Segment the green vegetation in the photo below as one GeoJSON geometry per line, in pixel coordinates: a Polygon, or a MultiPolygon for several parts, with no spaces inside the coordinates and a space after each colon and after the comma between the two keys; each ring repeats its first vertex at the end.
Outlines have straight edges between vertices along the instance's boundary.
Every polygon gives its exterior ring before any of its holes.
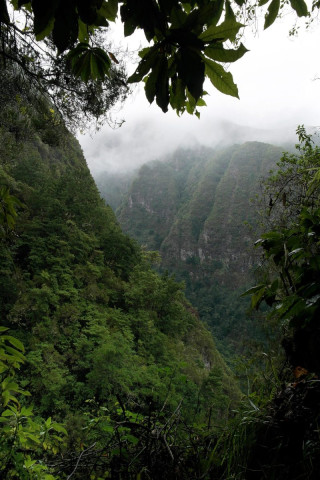
{"type": "MultiPolygon", "coordinates": [[[[282,367],[275,372],[278,378],[278,386],[271,402],[256,415],[256,420],[250,423],[252,434],[247,443],[248,459],[246,469],[239,478],[252,479],[268,478],[273,479],[316,479],[319,474],[319,458],[320,442],[318,433],[319,413],[319,356],[318,352],[319,336],[319,229],[319,171],[320,151],[303,127],[298,127],[299,142],[296,154],[284,154],[277,166],[277,171],[265,181],[265,194],[270,198],[265,223],[273,228],[265,232],[256,244],[262,251],[264,262],[260,272],[260,283],[245,293],[251,295],[252,307],[257,309],[263,301],[271,308],[266,321],[280,332],[284,351],[282,355],[282,367]]],[[[244,422],[248,427],[248,418],[244,422]]]]}
{"type": "MultiPolygon", "coordinates": [[[[41,97],[32,102],[33,91],[23,89],[20,76],[6,90],[7,79],[2,76],[0,124],[1,131],[0,206],[1,223],[0,278],[0,394],[0,473],[4,479],[43,480],[123,478],[162,479],[250,479],[317,480],[319,468],[319,360],[318,356],[319,274],[319,151],[303,128],[299,128],[300,142],[297,154],[285,154],[278,164],[278,170],[264,184],[267,201],[264,232],[257,244],[262,250],[265,261],[259,272],[259,284],[249,290],[254,309],[264,301],[270,307],[269,314],[263,316],[267,328],[274,327],[277,338],[283,336],[284,353],[279,354],[279,345],[264,353],[260,373],[252,362],[245,364],[247,395],[241,399],[236,381],[216,349],[212,338],[183,294],[183,285],[166,272],[159,275],[152,266],[160,262],[158,254],[146,251],[122,232],[111,209],[102,201],[77,143],[61,122],[54,122],[50,105],[41,97]]],[[[167,164],[146,166],[142,170],[147,190],[155,192],[149,176],[157,171],[166,197],[160,207],[176,217],[169,234],[176,238],[179,227],[190,236],[178,245],[185,271],[200,272],[202,257],[187,252],[202,239],[204,245],[217,234],[211,222],[218,219],[233,236],[235,218],[242,222],[241,209],[245,203],[241,173],[249,184],[268,167],[279,151],[266,145],[249,144],[216,154],[213,163],[210,150],[202,150],[200,161],[195,166],[191,152],[184,152],[167,164]],[[213,208],[206,200],[208,188],[214,200],[213,208]],[[227,192],[228,204],[223,203],[221,191],[227,192]],[[186,156],[187,169],[178,168],[186,156]],[[172,201],[177,201],[176,211],[169,208],[172,201]],[[165,182],[168,169],[171,173],[170,182],[165,182]],[[222,215],[222,205],[227,205],[227,214],[222,215]]],[[[216,257],[210,268],[226,281],[232,273],[224,258],[216,257]]],[[[157,207],[156,196],[148,200],[135,190],[136,199],[148,210],[157,207]]],[[[216,305],[219,294],[222,306],[226,306],[223,289],[209,290],[216,305]]],[[[169,250],[176,248],[163,239],[169,250]]],[[[199,275],[198,296],[202,294],[199,275]]]]}
{"type": "MultiPolygon", "coordinates": [[[[167,252],[163,246],[168,244],[173,231],[175,241],[171,245],[171,254],[167,261],[179,270],[179,246],[187,244],[192,255],[186,256],[184,269],[199,275],[193,282],[194,300],[203,316],[219,312],[221,316],[221,333],[228,335],[228,329],[233,328],[238,338],[247,334],[251,337],[251,359],[239,356],[237,370],[241,374],[243,390],[246,394],[234,418],[230,419],[221,435],[211,437],[211,454],[205,460],[211,479],[261,480],[265,478],[277,480],[316,480],[319,475],[319,458],[320,444],[318,428],[320,418],[319,405],[320,392],[319,381],[320,364],[318,350],[319,340],[319,225],[320,221],[319,198],[319,148],[302,127],[298,127],[299,142],[296,153],[284,153],[278,162],[280,151],[270,146],[255,144],[247,144],[217,155],[214,161],[194,161],[198,169],[189,164],[191,152],[178,152],[187,157],[185,183],[196,180],[184,195],[176,186],[169,195],[164,183],[166,170],[169,184],[174,184],[174,157],[163,164],[151,164],[143,168],[129,191],[129,200],[122,207],[119,218],[132,228],[135,224],[129,213],[139,219],[141,228],[133,233],[145,242],[154,240],[156,232],[142,227],[144,219],[148,220],[148,209],[153,209],[153,221],[162,212],[155,209],[157,195],[166,194],[162,201],[174,217],[173,224],[160,247],[165,260],[167,252]],[[192,230],[192,206],[196,205],[200,212],[210,212],[208,216],[224,227],[222,234],[235,237],[235,242],[240,241],[242,234],[234,227],[238,218],[244,220],[244,211],[251,224],[254,219],[254,208],[245,203],[243,192],[248,190],[271,166],[273,170],[263,182],[260,197],[260,218],[256,217],[261,237],[256,243],[260,267],[254,272],[258,282],[241,297],[250,295],[253,312],[260,308],[259,316],[265,332],[271,336],[267,350],[255,349],[254,344],[258,338],[239,307],[241,299],[236,297],[240,292],[227,290],[227,285],[201,284],[199,277],[201,262],[192,249],[196,236],[192,230]],[[209,193],[215,198],[212,208],[200,196],[202,181],[213,186],[212,179],[204,167],[210,165],[213,173],[217,168],[217,158],[224,159],[225,163],[214,191],[209,193]],[[170,202],[177,198],[182,199],[177,209],[170,208],[170,202]],[[154,179],[158,182],[158,175],[162,181],[159,191],[152,183],[154,179]],[[207,175],[199,174],[203,168],[207,175]]],[[[221,279],[232,279],[232,268],[223,268],[223,258],[219,258],[207,279],[214,278],[215,271],[220,271],[221,279]]],[[[210,235],[219,238],[220,231],[211,224],[210,235]]],[[[254,234],[251,230],[245,241],[251,243],[254,234]]],[[[237,250],[243,254],[245,246],[237,244],[237,250]]],[[[220,244],[225,252],[227,236],[220,244]]]]}
{"type": "Polygon", "coordinates": [[[319,147],[313,145],[312,140],[303,127],[299,127],[298,131],[300,143],[297,147],[299,154],[285,154],[278,164],[279,170],[266,181],[265,190],[270,197],[270,205],[268,213],[268,224],[272,226],[255,244],[262,249],[268,269],[263,266],[260,275],[261,283],[249,290],[253,307],[258,308],[263,300],[272,307],[270,316],[275,317],[285,330],[286,336],[284,347],[290,363],[295,367],[301,367],[316,374],[319,370],[318,355],[316,351],[317,339],[317,322],[319,310],[319,286],[318,282],[320,265],[319,248],[319,180],[318,176],[320,152],[319,147]]]}
{"type": "Polygon", "coordinates": [[[0,374],[1,378],[0,425],[0,470],[2,478],[17,478],[21,479],[38,478],[46,480],[55,480],[49,472],[48,461],[52,460],[66,445],[67,433],[63,425],[52,421],[50,417],[45,421],[35,416],[31,406],[21,406],[19,396],[30,396],[29,392],[19,386],[14,377],[16,372],[25,361],[23,344],[17,339],[7,334],[7,328],[0,327],[0,374]]]}
{"type": "MultiPolygon", "coordinates": [[[[237,96],[237,88],[219,62],[238,60],[246,51],[242,45],[227,51],[223,45],[227,39],[234,43],[241,26],[229,3],[204,0],[196,2],[79,1],[49,2],[12,0],[13,7],[24,11],[26,23],[22,30],[10,21],[6,0],[0,0],[1,71],[0,76],[0,316],[0,474],[4,479],[42,480],[126,478],[155,479],[250,479],[315,480],[319,477],[319,325],[319,150],[301,127],[298,155],[285,155],[279,163],[280,170],[266,183],[268,226],[257,243],[265,261],[260,271],[259,284],[249,289],[254,309],[264,301],[270,308],[265,324],[283,338],[284,355],[278,353],[279,347],[264,353],[266,368],[259,373],[252,363],[246,366],[247,394],[242,400],[234,378],[216,349],[212,337],[184,296],[183,285],[166,272],[156,273],[152,266],[160,261],[156,253],[146,251],[121,231],[112,211],[102,202],[78,145],[61,120],[84,108],[98,121],[127,90],[124,82],[110,66],[118,58],[103,49],[98,28],[115,19],[119,2],[126,35],[141,27],[152,45],[140,53],[142,59],[130,82],[145,80],[147,98],[167,111],[169,103],[179,114],[186,110],[199,115],[197,107],[203,105],[203,82],[206,75],[221,92],[237,96]],[[35,42],[46,40],[43,55],[35,42]],[[48,99],[57,92],[57,102],[54,108],[48,99]],[[56,46],[60,57],[52,56],[56,46]],[[106,76],[111,80],[104,91],[106,76]],[[64,92],[72,91],[69,101],[64,92]]],[[[247,266],[240,241],[250,242],[241,229],[247,199],[249,185],[277,153],[268,146],[253,144],[216,154],[215,163],[210,163],[211,152],[203,151],[201,161],[195,165],[189,157],[186,172],[170,164],[171,180],[166,183],[166,167],[158,172],[165,198],[160,205],[162,215],[156,216],[158,202],[137,196],[137,203],[154,216],[162,227],[158,234],[154,223],[146,235],[163,249],[171,266],[178,257],[177,272],[188,281],[194,275],[196,296],[205,298],[206,274],[226,284],[237,262],[247,266]],[[221,243],[215,226],[217,222],[239,242],[233,252],[228,237],[221,243]],[[172,226],[167,221],[169,213],[175,217],[172,226]],[[227,192],[227,202],[222,202],[221,191],[227,192]],[[209,244],[219,248],[210,253],[209,244]]],[[[209,291],[216,306],[220,294],[222,316],[232,318],[228,306],[231,297],[221,298],[224,290],[209,291]]],[[[265,28],[276,20],[281,2],[272,0],[268,7],[265,28]]],[[[308,14],[304,0],[296,0],[290,4],[300,17],[308,14]]],[[[240,287],[244,271],[240,270],[233,289],[240,287]]],[[[154,167],[144,167],[143,171],[149,191],[148,176],[154,167]]]]}
{"type": "MultiPolygon", "coordinates": [[[[117,211],[119,221],[123,229],[148,248],[159,250],[161,257],[160,271],[169,271],[185,282],[187,297],[197,309],[201,319],[210,327],[221,351],[230,362],[235,354],[242,354],[251,350],[258,342],[265,341],[267,334],[253,316],[247,316],[248,305],[246,300],[239,297],[253,281],[253,272],[258,259],[252,248],[258,226],[256,207],[251,201],[259,193],[261,177],[274,167],[281,154],[280,148],[257,142],[249,142],[243,145],[230,147],[220,151],[202,148],[176,151],[172,156],[161,162],[155,162],[144,165],[132,181],[127,193],[117,211]]],[[[108,182],[100,178],[101,191],[108,203],[110,183],[114,189],[116,180],[112,177],[108,182]]],[[[123,188],[122,199],[127,188],[123,188]]]]}
{"type": "Polygon", "coordinates": [[[134,74],[128,80],[129,84],[144,81],[146,97],[151,104],[155,99],[157,104],[165,113],[170,105],[178,114],[186,112],[200,116],[198,108],[205,105],[204,79],[208,78],[216,89],[225,94],[238,97],[238,90],[231,73],[222,65],[240,60],[248,50],[240,43],[239,33],[244,27],[255,22],[257,11],[266,12],[264,28],[268,28],[276,19],[285,5],[290,3],[289,11],[294,10],[298,17],[309,17],[312,11],[316,17],[320,3],[314,0],[310,13],[304,0],[293,0],[286,2],[267,0],[248,2],[244,0],[194,0],[187,2],[176,0],[165,1],[129,0],[76,0],[41,2],[37,0],[0,0],[1,51],[4,63],[11,63],[37,85],[38,90],[50,95],[60,113],[72,124],[80,122],[80,112],[90,119],[98,121],[109,120],[108,112],[117,101],[125,98],[128,92],[123,69],[113,68],[119,63],[112,46],[105,44],[106,28],[116,19],[119,9],[125,36],[130,36],[138,29],[142,30],[150,45],[142,49],[139,53],[141,59],[134,74]],[[8,9],[8,5],[24,14],[24,29],[8,9]],[[78,119],[71,119],[75,112],[78,119]]]}
{"type": "Polygon", "coordinates": [[[73,478],[136,478],[156,478],[157,472],[168,472],[168,479],[178,467],[182,469],[180,478],[188,478],[192,466],[204,474],[199,452],[206,446],[194,441],[195,436],[209,435],[223,426],[240,396],[235,380],[216,349],[210,333],[201,323],[183,294],[183,287],[167,274],[157,275],[151,265],[159,260],[157,255],[143,251],[136,243],[122,232],[111,209],[101,199],[78,145],[61,122],[55,122],[50,107],[43,98],[33,99],[34,92],[23,88],[20,76],[8,85],[9,74],[14,78],[15,72],[8,70],[7,77],[1,76],[1,155],[0,178],[1,190],[0,311],[3,335],[1,342],[1,380],[3,400],[0,410],[0,439],[3,450],[0,459],[0,468],[4,478],[60,479],[72,474],[73,478]],[[25,391],[31,392],[31,402],[25,391]]]}

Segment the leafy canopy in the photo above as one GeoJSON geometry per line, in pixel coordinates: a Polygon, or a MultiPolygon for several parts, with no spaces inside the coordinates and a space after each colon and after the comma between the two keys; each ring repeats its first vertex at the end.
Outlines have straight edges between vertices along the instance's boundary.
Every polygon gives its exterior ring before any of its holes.
{"type": "MultiPolygon", "coordinates": [[[[203,88],[205,77],[209,79],[216,89],[225,94],[238,97],[238,90],[231,75],[221,63],[228,63],[238,61],[248,50],[236,41],[238,34],[244,25],[240,21],[242,9],[249,13],[268,4],[265,22],[265,28],[269,27],[279,15],[280,0],[261,0],[258,5],[247,4],[244,0],[192,0],[188,2],[176,0],[67,0],[63,2],[52,0],[45,2],[38,0],[10,0],[11,5],[17,10],[23,9],[28,18],[33,19],[27,29],[31,28],[37,42],[49,38],[56,49],[60,58],[66,58],[67,64],[72,76],[86,84],[106,81],[112,75],[112,64],[117,61],[113,53],[93,43],[98,33],[116,19],[119,7],[125,36],[131,36],[136,29],[142,29],[150,46],[141,50],[139,54],[141,59],[134,74],[128,79],[128,83],[144,81],[146,97],[151,104],[155,99],[157,104],[165,113],[170,105],[179,115],[185,111],[199,115],[197,107],[205,105],[203,98],[206,93],[203,88]],[[235,43],[237,48],[227,48],[225,44],[235,43]]],[[[0,21],[9,29],[15,28],[8,12],[6,0],[0,0],[0,21]]],[[[304,0],[290,0],[291,6],[299,16],[308,16],[308,9],[304,0]]],[[[319,8],[316,2],[312,8],[319,8]]]]}

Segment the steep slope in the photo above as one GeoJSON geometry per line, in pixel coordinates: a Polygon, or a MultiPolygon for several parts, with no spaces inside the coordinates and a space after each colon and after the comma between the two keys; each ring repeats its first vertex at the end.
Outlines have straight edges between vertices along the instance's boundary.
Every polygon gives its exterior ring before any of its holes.
{"type": "Polygon", "coordinates": [[[119,220],[125,231],[130,231],[141,244],[146,244],[149,249],[160,250],[165,239],[169,236],[173,224],[178,214],[189,202],[198,184],[201,173],[201,167],[212,154],[212,149],[199,149],[197,153],[198,165],[194,161],[194,152],[181,150],[175,153],[169,162],[157,162],[144,165],[139,172],[139,176],[133,180],[129,190],[128,198],[119,212],[119,220]]]}
{"type": "Polygon", "coordinates": [[[98,188],[100,193],[103,198],[108,197],[108,205],[115,211],[124,200],[127,192],[130,187],[131,183],[133,179],[136,175],[136,170],[132,170],[128,172],[103,172],[95,178],[96,184],[98,188]]]}
{"type": "Polygon", "coordinates": [[[184,297],[181,287],[168,275],[159,276],[151,268],[154,259],[122,232],[110,207],[106,206],[100,197],[77,142],[68,132],[45,100],[24,89],[23,80],[8,72],[1,78],[0,147],[0,184],[8,188],[21,202],[14,231],[1,238],[0,267],[0,312],[2,325],[8,326],[16,337],[22,340],[26,346],[28,363],[20,375],[32,394],[39,413],[57,416],[72,424],[72,441],[78,442],[86,433],[83,427],[83,412],[90,410],[90,403],[113,410],[119,404],[140,413],[151,412],[161,408],[164,414],[183,402],[184,417],[197,414],[205,418],[212,405],[211,398],[216,407],[210,416],[218,423],[229,414],[225,406],[237,398],[238,392],[230,373],[216,349],[211,336],[201,323],[184,297]],[[214,392],[212,387],[214,380],[218,386],[214,392]]]}
{"type": "Polygon", "coordinates": [[[159,250],[162,258],[161,269],[176,273],[177,278],[185,281],[187,296],[198,309],[202,319],[208,323],[226,353],[234,349],[241,352],[250,339],[262,339],[263,335],[258,324],[246,316],[247,301],[238,298],[251,280],[251,273],[256,261],[252,247],[255,238],[253,232],[257,226],[255,208],[250,202],[259,189],[260,179],[272,168],[281,155],[281,148],[257,142],[249,142],[243,145],[230,147],[214,153],[211,149],[179,150],[166,161],[147,164],[141,168],[137,177],[132,183],[126,200],[118,211],[118,218],[123,228],[148,248],[159,250]]]}

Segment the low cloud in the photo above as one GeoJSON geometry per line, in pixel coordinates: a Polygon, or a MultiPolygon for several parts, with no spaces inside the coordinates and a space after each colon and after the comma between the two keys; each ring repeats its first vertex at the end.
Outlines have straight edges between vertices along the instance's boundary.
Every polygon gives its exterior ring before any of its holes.
{"type": "Polygon", "coordinates": [[[106,170],[112,171],[131,170],[148,161],[162,157],[180,146],[186,147],[200,144],[208,146],[220,146],[252,140],[274,143],[286,147],[287,142],[295,142],[295,131],[298,124],[309,126],[319,125],[319,114],[320,80],[314,80],[320,74],[320,58],[316,50],[320,42],[320,32],[317,28],[311,33],[301,32],[298,38],[293,40],[288,35],[288,26],[279,24],[271,27],[258,38],[252,38],[244,42],[250,51],[230,68],[240,93],[240,100],[220,94],[209,84],[204,86],[210,95],[206,97],[207,107],[201,108],[201,120],[186,114],[179,118],[171,111],[165,114],[154,104],[150,106],[145,98],[142,86],[137,87],[134,93],[118,116],[126,120],[122,127],[116,130],[106,127],[93,137],[83,136],[79,138],[90,169],[94,175],[106,170]]]}

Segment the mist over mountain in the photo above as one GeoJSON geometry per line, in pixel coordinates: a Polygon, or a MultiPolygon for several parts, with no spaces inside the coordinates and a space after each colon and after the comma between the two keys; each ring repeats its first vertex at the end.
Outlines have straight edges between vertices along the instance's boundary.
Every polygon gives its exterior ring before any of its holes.
{"type": "Polygon", "coordinates": [[[265,129],[236,124],[226,120],[212,120],[201,124],[201,128],[194,128],[190,125],[186,127],[171,124],[170,119],[165,123],[157,122],[153,119],[148,120],[142,119],[132,123],[124,123],[122,127],[112,131],[108,130],[97,133],[93,140],[89,137],[78,137],[85,152],[88,165],[95,179],[99,182],[99,177],[104,171],[108,174],[117,172],[129,172],[152,160],[158,160],[165,158],[178,148],[194,148],[204,146],[211,148],[225,148],[236,143],[240,144],[249,141],[256,141],[269,143],[287,148],[294,144],[296,140],[295,135],[296,125],[272,129],[265,129]]]}
{"type": "Polygon", "coordinates": [[[242,352],[245,344],[253,339],[264,338],[259,324],[246,315],[248,304],[247,299],[241,299],[240,295],[253,280],[253,275],[257,262],[253,244],[256,238],[258,225],[257,208],[252,202],[260,187],[260,182],[281,156],[282,148],[261,142],[247,142],[241,145],[215,149],[203,146],[179,149],[164,159],[147,163],[136,172],[112,174],[108,176],[106,172],[97,177],[97,183],[104,198],[115,210],[122,228],[148,249],[159,251],[162,259],[161,270],[168,270],[185,282],[187,296],[198,309],[201,317],[210,327],[216,337],[221,343],[224,353],[232,350],[242,352]]]}

